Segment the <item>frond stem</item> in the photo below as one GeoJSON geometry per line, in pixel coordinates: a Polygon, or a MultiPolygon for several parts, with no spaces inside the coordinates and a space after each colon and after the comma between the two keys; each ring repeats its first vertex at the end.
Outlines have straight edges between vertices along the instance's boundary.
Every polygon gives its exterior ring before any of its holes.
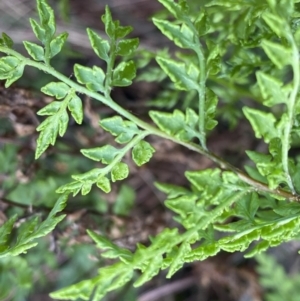
{"type": "Polygon", "coordinates": [[[34,61],[25,57],[14,50],[1,46],[0,47],[0,51],[16,57],[25,64],[36,68],[49,74],[50,74],[68,85],[74,89],[79,93],[87,95],[103,103],[122,116],[133,122],[138,126],[146,131],[145,134],[150,134],[158,136],[162,138],[170,140],[187,148],[203,155],[210,159],[217,164],[223,169],[229,170],[237,174],[242,181],[253,187],[257,192],[264,193],[268,193],[282,197],[292,201],[300,201],[300,195],[295,194],[281,189],[277,189],[273,190],[269,188],[267,184],[258,181],[252,178],[240,170],[208,150],[197,144],[183,141],[160,130],[135,116],[113,101],[110,96],[104,96],[96,92],[91,91],[84,87],[76,83],[69,78],[60,73],[50,66],[48,66],[43,63],[34,61]]]}

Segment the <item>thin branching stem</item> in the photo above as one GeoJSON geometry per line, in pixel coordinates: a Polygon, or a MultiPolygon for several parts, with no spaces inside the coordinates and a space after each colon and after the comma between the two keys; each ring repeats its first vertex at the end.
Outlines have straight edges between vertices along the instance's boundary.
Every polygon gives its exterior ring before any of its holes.
{"type": "Polygon", "coordinates": [[[122,159],[131,148],[132,148],[142,140],[148,135],[151,133],[148,131],[143,131],[135,136],[129,143],[127,143],[125,147],[121,149],[119,153],[115,156],[111,163],[105,167],[98,170],[103,174],[106,174],[110,172],[115,165],[122,160],[122,159]]]}
{"type": "Polygon", "coordinates": [[[2,52],[16,57],[25,64],[36,68],[49,74],[50,74],[68,85],[74,89],[79,93],[87,95],[101,102],[109,107],[117,113],[131,121],[141,128],[145,130],[144,134],[146,135],[151,134],[170,140],[187,148],[203,155],[210,159],[221,167],[222,169],[229,170],[237,174],[241,180],[254,188],[257,192],[264,193],[270,193],[287,199],[291,201],[300,201],[300,196],[281,189],[270,189],[267,184],[258,181],[252,178],[240,170],[213,153],[205,149],[201,146],[191,142],[186,142],[179,139],[164,132],[142,120],[114,102],[109,96],[104,96],[96,92],[91,91],[84,87],[76,83],[56,70],[52,67],[40,62],[37,62],[27,58],[15,51],[2,46],[0,46],[0,52],[2,52]]]}
{"type": "Polygon", "coordinates": [[[267,193],[279,196],[283,198],[287,199],[291,201],[300,201],[300,196],[296,194],[296,195],[282,189],[276,188],[278,189],[270,189],[268,185],[252,178],[248,175],[228,162],[224,160],[215,154],[209,151],[204,150],[203,148],[196,144],[189,142],[185,142],[175,139],[171,139],[175,142],[184,146],[189,149],[202,154],[217,164],[223,169],[232,171],[244,182],[251,186],[258,192],[263,193],[267,193]]]}
{"type": "Polygon", "coordinates": [[[206,63],[202,45],[199,39],[198,33],[195,28],[193,24],[189,18],[184,18],[184,22],[186,22],[189,27],[193,32],[194,36],[194,40],[195,46],[193,50],[194,50],[197,56],[200,71],[199,80],[199,86],[197,90],[198,96],[199,97],[198,106],[199,123],[200,141],[201,145],[206,151],[207,149],[206,142],[205,119],[205,113],[206,81],[207,77],[206,70],[206,63]]]}

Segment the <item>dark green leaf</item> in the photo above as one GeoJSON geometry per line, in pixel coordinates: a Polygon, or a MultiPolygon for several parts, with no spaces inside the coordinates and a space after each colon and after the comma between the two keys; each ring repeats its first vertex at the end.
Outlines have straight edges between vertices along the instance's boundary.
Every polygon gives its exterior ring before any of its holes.
{"type": "Polygon", "coordinates": [[[132,38],[134,39],[129,39],[121,40],[118,44],[116,52],[116,55],[124,56],[128,56],[133,54],[138,47],[139,43],[139,39],[137,38],[132,38]]]}
{"type": "Polygon", "coordinates": [[[100,58],[108,62],[109,56],[108,52],[109,54],[110,47],[108,41],[103,39],[103,38],[96,34],[95,32],[88,28],[87,31],[90,42],[93,49],[98,56],[100,58]]]}
{"type": "Polygon", "coordinates": [[[277,129],[275,125],[276,123],[276,119],[272,113],[268,113],[247,107],[243,107],[243,111],[246,117],[250,122],[257,138],[262,138],[263,136],[265,143],[269,143],[271,139],[272,139],[279,136],[278,130],[277,129]]]}
{"type": "Polygon", "coordinates": [[[207,69],[209,74],[214,75],[218,74],[220,72],[221,68],[221,56],[220,58],[221,52],[221,48],[219,43],[208,43],[209,53],[207,59],[207,69]]]}
{"type": "Polygon", "coordinates": [[[18,232],[19,232],[18,235],[16,243],[20,247],[26,245],[32,236],[32,233],[35,232],[36,228],[37,225],[39,221],[39,217],[38,216],[30,218],[26,221],[19,227],[18,232]]]}
{"type": "Polygon", "coordinates": [[[179,110],[176,110],[172,113],[167,113],[156,111],[150,111],[149,114],[151,118],[160,129],[164,131],[168,134],[175,135],[179,132],[183,130],[185,126],[185,117],[183,113],[179,110]]]}
{"type": "Polygon", "coordinates": [[[83,119],[83,113],[82,102],[80,98],[79,98],[75,93],[68,104],[68,109],[70,110],[71,114],[75,121],[79,124],[81,124],[83,119]]]}
{"type": "Polygon", "coordinates": [[[182,48],[187,48],[194,49],[196,46],[195,41],[195,37],[193,31],[184,23],[180,26],[172,23],[166,20],[164,20],[153,18],[153,21],[156,26],[160,29],[160,31],[176,44],[178,46],[182,48]]]}
{"type": "Polygon", "coordinates": [[[120,26],[119,23],[117,27],[116,25],[115,36],[116,39],[121,39],[123,38],[133,31],[133,28],[130,26],[120,26]]]}
{"type": "Polygon", "coordinates": [[[282,147],[280,138],[273,138],[270,142],[269,148],[271,155],[268,155],[252,151],[245,151],[250,158],[255,163],[258,170],[262,176],[266,177],[270,188],[275,190],[280,184],[286,183],[286,177],[285,173],[283,169],[281,156],[282,147]]]}
{"type": "Polygon", "coordinates": [[[289,18],[292,14],[294,10],[294,3],[298,3],[298,0],[288,1],[290,0],[282,0],[278,1],[274,0],[268,0],[268,3],[270,6],[275,15],[284,17],[285,18],[289,18]]]}
{"type": "Polygon", "coordinates": [[[68,37],[68,33],[66,32],[59,34],[58,36],[51,41],[50,45],[51,57],[53,57],[58,54],[61,50],[65,42],[68,37]]]}
{"type": "Polygon", "coordinates": [[[30,18],[29,20],[33,31],[38,40],[40,40],[44,45],[46,42],[46,32],[44,28],[40,25],[33,19],[30,18]]]}
{"type": "Polygon", "coordinates": [[[60,108],[62,103],[59,101],[52,101],[51,103],[47,105],[43,108],[37,112],[37,115],[43,116],[46,115],[53,115],[58,112],[58,111],[60,108]]]}
{"type": "Polygon", "coordinates": [[[81,150],[82,154],[87,157],[93,160],[102,162],[104,164],[110,164],[118,153],[121,151],[110,145],[106,145],[102,147],[100,147],[89,149],[85,149],[81,150]]]}
{"type": "Polygon", "coordinates": [[[74,69],[74,73],[78,82],[82,84],[85,84],[89,90],[94,91],[103,91],[104,89],[103,84],[105,77],[105,75],[102,69],[96,66],[92,68],[82,66],[78,64],[75,64],[74,69]]]}
{"type": "Polygon", "coordinates": [[[0,79],[7,79],[14,70],[20,63],[20,61],[16,58],[12,56],[6,56],[1,58],[0,59],[0,79]]]}
{"type": "Polygon", "coordinates": [[[56,28],[54,13],[53,9],[49,6],[45,0],[40,0],[38,1],[37,2],[37,8],[40,20],[40,23],[45,30],[46,36],[46,38],[48,41],[52,40],[53,35],[55,34],[56,28]]]}
{"type": "Polygon", "coordinates": [[[63,83],[58,83],[52,82],[41,89],[47,94],[55,96],[59,99],[67,95],[64,94],[71,92],[62,102],[55,102],[54,105],[50,105],[49,111],[47,107],[42,110],[41,109],[42,115],[52,115],[47,118],[37,127],[37,131],[41,131],[38,140],[37,138],[36,159],[48,148],[50,144],[54,145],[56,141],[57,135],[63,136],[66,131],[68,126],[69,118],[66,108],[73,97],[77,97],[74,91],[69,89],[67,85],[63,83]],[[56,114],[54,111],[57,109],[56,114]]]}
{"type": "Polygon", "coordinates": [[[2,252],[6,251],[9,247],[7,243],[9,238],[10,233],[11,234],[14,224],[15,223],[17,219],[17,215],[14,215],[1,225],[0,230],[0,257],[2,252]]]}
{"type": "Polygon", "coordinates": [[[264,103],[265,105],[270,107],[277,104],[286,102],[286,96],[284,92],[282,90],[282,86],[283,86],[282,82],[275,78],[267,74],[260,71],[256,73],[257,81],[262,95],[265,100],[264,103]]]}
{"type": "Polygon", "coordinates": [[[279,38],[284,38],[289,30],[288,25],[288,23],[282,18],[278,15],[273,14],[269,12],[265,12],[262,16],[265,21],[273,31],[277,34],[279,38]]]}
{"type": "Polygon", "coordinates": [[[248,196],[236,203],[235,210],[237,215],[244,218],[249,221],[252,222],[254,222],[254,218],[257,211],[260,205],[260,199],[259,199],[257,194],[256,193],[252,193],[254,194],[248,196]]]}
{"type": "Polygon", "coordinates": [[[205,127],[207,130],[211,130],[219,123],[214,119],[217,107],[218,102],[218,98],[216,94],[211,90],[210,89],[206,89],[206,93],[205,110],[205,127]]]}
{"type": "Polygon", "coordinates": [[[183,141],[190,141],[194,137],[199,137],[199,133],[195,129],[198,121],[198,117],[196,113],[192,109],[188,108],[186,112],[186,117],[183,112],[175,109],[173,113],[166,113],[158,111],[150,111],[149,114],[151,118],[157,125],[161,130],[167,133],[177,137],[183,141]]]}
{"type": "Polygon", "coordinates": [[[10,75],[7,79],[5,85],[6,88],[10,87],[9,86],[20,78],[22,77],[24,70],[24,63],[20,63],[10,74],[10,75]]]}
{"type": "Polygon", "coordinates": [[[70,87],[66,84],[62,82],[50,82],[50,83],[43,87],[41,89],[42,92],[48,95],[53,96],[58,99],[61,99],[65,97],[69,93],[70,89],[70,87]]]}
{"type": "Polygon", "coordinates": [[[115,69],[113,73],[113,78],[112,85],[115,86],[128,86],[132,84],[132,80],[136,75],[136,70],[135,63],[131,60],[132,61],[125,62],[121,62],[115,69]]]}
{"type": "Polygon", "coordinates": [[[210,28],[210,24],[209,19],[206,12],[203,9],[200,14],[198,16],[194,23],[194,25],[197,31],[199,36],[200,36],[206,35],[210,28]]]}
{"type": "Polygon", "coordinates": [[[0,45],[8,48],[12,48],[13,46],[13,41],[6,33],[2,32],[2,38],[0,38],[0,45]]]}
{"type": "Polygon", "coordinates": [[[43,47],[40,46],[36,44],[30,42],[24,41],[23,43],[28,53],[34,60],[39,61],[43,61],[45,57],[44,56],[44,51],[43,47]]]}
{"type": "Polygon", "coordinates": [[[291,50],[277,43],[271,42],[267,40],[263,40],[261,44],[264,50],[269,58],[273,63],[275,65],[280,69],[290,64],[292,64],[292,54],[291,50]]]}
{"type": "Polygon", "coordinates": [[[185,90],[187,91],[193,89],[197,89],[198,87],[198,83],[199,71],[197,67],[191,63],[187,69],[184,63],[183,63],[161,57],[157,57],[156,59],[159,65],[170,78],[174,83],[176,88],[181,90],[185,90]]]}
{"type": "Polygon", "coordinates": [[[274,212],[284,217],[288,216],[297,215],[299,216],[300,212],[300,204],[298,203],[286,203],[282,204],[280,203],[274,210],[274,212]]]}
{"type": "Polygon", "coordinates": [[[65,195],[60,196],[56,202],[54,206],[50,212],[47,218],[38,228],[34,234],[35,239],[36,238],[44,236],[51,232],[55,227],[65,216],[65,215],[56,216],[58,212],[59,214],[66,206],[66,205],[68,198],[68,194],[63,194],[65,195]]]}
{"type": "MultiPolygon", "coordinates": [[[[58,130],[59,135],[62,137],[65,133],[66,132],[69,120],[68,112],[64,111],[62,112],[61,113],[59,117],[58,130]]],[[[53,144],[54,146],[54,143],[53,144]]]]}
{"type": "Polygon", "coordinates": [[[184,15],[184,11],[180,5],[172,0],[158,0],[161,4],[165,6],[175,18],[179,19],[184,15]]]}
{"type": "Polygon", "coordinates": [[[112,39],[115,39],[115,32],[116,28],[115,24],[112,19],[111,13],[109,8],[107,4],[105,7],[105,13],[102,17],[102,20],[105,26],[105,31],[108,36],[112,39]]]}
{"type": "Polygon", "coordinates": [[[17,80],[22,76],[24,69],[24,63],[20,61],[16,58],[12,56],[5,56],[0,59],[0,80],[5,79],[6,79],[5,87],[8,88],[11,84],[17,80]]]}
{"type": "Polygon", "coordinates": [[[136,125],[136,124],[130,121],[125,121],[119,116],[115,116],[110,118],[106,118],[100,121],[100,126],[107,131],[109,131],[112,135],[117,136],[116,141],[117,142],[123,144],[123,143],[127,143],[132,139],[134,135],[138,134],[140,131],[136,125]]]}

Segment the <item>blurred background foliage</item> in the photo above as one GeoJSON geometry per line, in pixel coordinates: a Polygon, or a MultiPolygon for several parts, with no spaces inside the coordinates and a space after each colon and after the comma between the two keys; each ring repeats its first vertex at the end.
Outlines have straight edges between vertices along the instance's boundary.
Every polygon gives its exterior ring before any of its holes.
{"type": "MultiPolygon", "coordinates": [[[[181,185],[188,185],[183,175],[186,169],[202,169],[214,166],[211,162],[167,141],[152,137],[151,143],[157,151],[153,160],[140,170],[131,165],[131,177],[124,183],[114,185],[112,193],[106,195],[94,188],[89,195],[70,198],[66,209],[67,217],[52,234],[39,240],[39,245],[20,257],[0,258],[0,300],[23,301],[50,300],[47,293],[95,275],[98,268],[107,264],[99,256],[99,252],[87,236],[86,229],[97,230],[115,242],[132,250],[137,242],[146,243],[150,234],[154,235],[167,226],[174,225],[171,214],[163,206],[164,196],[154,188],[154,180],[181,185]]],[[[35,128],[40,121],[35,113],[51,100],[37,91],[50,80],[49,76],[28,68],[24,77],[8,91],[0,85],[0,225],[15,213],[19,215],[18,225],[38,212],[42,217],[47,215],[57,198],[55,191],[59,186],[69,181],[72,174],[81,173],[92,168],[95,163],[80,155],[80,149],[94,147],[108,142],[113,143],[111,137],[98,127],[99,118],[110,116],[113,112],[92,100],[84,98],[85,116],[83,125],[79,127],[71,122],[66,136],[37,161],[33,161],[36,135],[35,128]]],[[[113,90],[114,99],[139,117],[146,119],[149,108],[158,108],[162,110],[181,109],[195,106],[195,94],[193,90],[186,93],[177,91],[152,60],[156,53],[165,54],[170,51],[186,62],[193,59],[188,53],[176,53],[176,48],[156,30],[151,21],[152,16],[169,17],[156,0],[115,0],[105,1],[53,0],[49,3],[57,12],[58,32],[69,31],[68,45],[53,62],[55,68],[72,77],[72,69],[75,62],[85,65],[101,65],[92,52],[85,31],[85,27],[90,27],[103,34],[103,28],[100,19],[106,4],[110,6],[113,16],[123,24],[135,27],[132,35],[141,39],[141,50],[136,57],[139,72],[135,83],[129,88],[113,90]]],[[[129,285],[104,300],[153,301],[157,300],[174,301],[258,301],[297,300],[299,293],[299,242],[295,241],[273,250],[272,255],[262,255],[253,260],[245,260],[241,254],[221,254],[208,260],[187,265],[170,280],[166,280],[163,273],[138,290],[129,285]]],[[[229,58],[223,68],[232,73],[231,82],[224,82],[221,77],[210,77],[208,84],[220,98],[218,117],[220,125],[209,137],[210,149],[239,167],[246,162],[243,150],[264,148],[253,139],[249,125],[241,119],[241,108],[243,104],[260,100],[256,92],[247,90],[253,80],[253,65],[245,66],[244,61],[257,59],[256,53],[251,51],[245,52],[232,41],[233,45],[224,56],[229,58]],[[236,53],[231,60],[230,53],[236,53]]],[[[0,5],[0,29],[13,37],[17,49],[23,53],[22,40],[35,40],[27,18],[35,16],[35,0],[1,0],[0,5]]],[[[224,20],[233,26],[228,26],[228,31],[234,30],[244,34],[243,24],[244,12],[234,11],[224,20]]],[[[189,1],[193,12],[198,13],[198,1],[189,1]]]]}

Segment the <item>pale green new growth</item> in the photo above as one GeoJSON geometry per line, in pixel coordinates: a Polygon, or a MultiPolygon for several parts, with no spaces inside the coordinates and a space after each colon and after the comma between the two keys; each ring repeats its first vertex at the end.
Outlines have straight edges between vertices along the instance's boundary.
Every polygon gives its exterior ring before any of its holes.
{"type": "MultiPolygon", "coordinates": [[[[214,0],[198,3],[192,9],[187,1],[159,0],[169,15],[163,18],[153,18],[153,24],[180,49],[176,54],[161,50],[156,54],[143,50],[144,58],[136,65],[135,54],[139,44],[138,38],[126,38],[133,29],[114,20],[108,7],[102,17],[107,38],[103,38],[90,28],[86,30],[92,48],[99,59],[105,61],[106,71],[98,66],[88,67],[74,64],[74,80],[56,71],[51,65],[51,58],[60,52],[67,38],[67,33],[56,34],[56,26],[53,9],[43,0],[36,0],[40,22],[30,19],[31,28],[42,45],[23,41],[30,59],[13,50],[13,40],[5,32],[0,39],[0,79],[5,81],[6,88],[21,77],[25,66],[34,67],[53,76],[54,80],[41,88],[42,92],[53,97],[53,101],[38,112],[39,116],[47,116],[37,128],[38,134],[36,153],[37,159],[67,131],[70,116],[80,125],[83,119],[82,93],[99,101],[113,110],[117,115],[100,120],[99,126],[115,138],[115,145],[107,144],[81,150],[82,155],[98,163],[96,167],[81,174],[72,175],[73,181],[58,188],[57,192],[62,194],[46,220],[38,225],[38,218],[34,217],[21,224],[14,246],[9,243],[12,229],[18,217],[12,217],[0,229],[0,256],[17,255],[36,245],[34,239],[50,232],[63,217],[55,215],[63,210],[68,194],[88,194],[95,185],[108,194],[114,182],[126,179],[130,173],[128,159],[138,166],[145,164],[155,155],[155,150],[146,139],[150,134],[173,141],[214,161],[220,168],[192,171],[186,171],[185,175],[190,184],[190,189],[164,183],[156,183],[156,188],[168,195],[164,205],[174,212],[174,218],[182,230],[165,228],[157,236],[149,238],[149,245],[138,244],[134,252],[118,246],[105,237],[91,230],[86,231],[102,251],[101,257],[114,259],[114,264],[100,269],[96,276],[52,293],[50,297],[61,300],[100,300],[109,292],[119,288],[132,280],[134,286],[140,286],[166,268],[168,279],[187,262],[205,259],[222,251],[233,252],[239,251],[250,257],[294,238],[299,234],[300,215],[300,161],[288,156],[290,148],[299,138],[299,123],[300,105],[299,98],[300,72],[299,50],[300,44],[299,5],[289,0],[248,1],[214,0]],[[252,127],[255,137],[263,140],[268,147],[264,154],[251,149],[246,152],[253,164],[245,167],[246,173],[212,153],[206,141],[207,134],[216,127],[220,118],[236,121],[244,115],[252,127]],[[153,57],[158,65],[146,74],[141,74],[140,78],[151,80],[160,72],[160,78],[169,80],[170,90],[165,91],[168,103],[162,108],[177,107],[173,112],[154,110],[149,111],[152,124],[145,122],[116,103],[109,94],[113,88],[131,85],[140,66],[145,67],[153,57]],[[189,99],[187,103],[179,102],[179,93],[187,93],[189,99]],[[252,104],[240,108],[235,99],[237,95],[242,104],[252,104]],[[218,99],[222,99],[222,107],[218,108],[218,99]]],[[[128,207],[120,206],[115,213],[128,212],[128,207]]]]}

